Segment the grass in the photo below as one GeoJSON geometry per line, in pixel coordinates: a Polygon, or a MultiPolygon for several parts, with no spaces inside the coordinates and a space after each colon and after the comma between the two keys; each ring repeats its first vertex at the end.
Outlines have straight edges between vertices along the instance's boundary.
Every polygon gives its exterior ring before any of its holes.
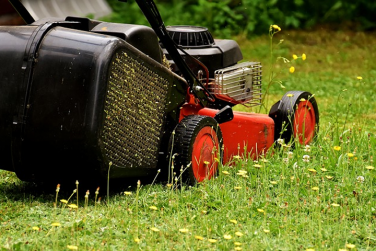
{"type": "MultiPolygon", "coordinates": [[[[79,209],[68,207],[70,203],[77,204],[75,194],[67,205],[58,201],[72,196],[72,190],[77,188],[75,184],[61,185],[55,209],[56,184],[48,187],[19,181],[12,172],[0,171],[0,250],[62,250],[66,249],[93,250],[308,250],[376,250],[376,234],[374,221],[376,216],[374,154],[376,149],[375,126],[376,89],[375,85],[376,65],[372,64],[375,57],[376,38],[374,34],[351,32],[336,32],[320,29],[313,31],[283,31],[275,36],[274,42],[284,38],[282,45],[274,46],[276,55],[291,59],[293,54],[306,54],[308,59],[276,64],[274,70],[285,89],[278,83],[272,83],[267,108],[288,90],[306,90],[315,94],[320,110],[320,132],[316,141],[309,147],[299,145],[293,150],[286,147],[277,147],[257,162],[250,159],[235,159],[231,166],[222,166],[218,177],[194,187],[184,187],[177,189],[160,184],[148,185],[142,183],[138,188],[135,180],[114,190],[105,204],[97,198],[106,196],[102,188],[97,196],[92,189],[88,199],[84,199],[86,189],[79,187],[79,209]],[[288,70],[293,63],[296,70],[292,75],[288,70]]],[[[267,35],[249,40],[238,37],[246,59],[260,60],[264,66],[264,80],[268,76],[270,69],[269,45],[267,35]]]]}

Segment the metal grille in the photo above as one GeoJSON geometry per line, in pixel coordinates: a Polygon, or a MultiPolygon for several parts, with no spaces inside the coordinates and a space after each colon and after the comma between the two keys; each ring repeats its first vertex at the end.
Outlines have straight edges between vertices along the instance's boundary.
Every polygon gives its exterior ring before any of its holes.
{"type": "Polygon", "coordinates": [[[112,161],[115,166],[130,168],[142,167],[145,168],[154,168],[156,167],[163,126],[167,92],[168,92],[168,81],[160,76],[150,68],[124,52],[118,52],[113,60],[110,71],[108,90],[105,107],[105,120],[102,138],[106,155],[109,161],[112,161]]]}
{"type": "Polygon", "coordinates": [[[210,89],[213,95],[224,95],[249,106],[255,106],[261,104],[262,92],[262,65],[258,62],[245,62],[226,68],[215,71],[215,82],[214,86],[210,89]]]}

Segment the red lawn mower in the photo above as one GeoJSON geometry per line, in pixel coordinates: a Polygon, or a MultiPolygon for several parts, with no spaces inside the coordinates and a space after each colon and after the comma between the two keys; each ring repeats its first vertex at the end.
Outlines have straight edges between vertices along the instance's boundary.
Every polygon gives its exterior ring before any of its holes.
{"type": "Polygon", "coordinates": [[[238,44],[232,40],[215,40],[205,27],[179,26],[165,27],[153,0],[136,0],[152,28],[140,25],[108,23],[85,18],[68,16],[64,19],[49,18],[36,21],[18,0],[9,0],[28,24],[21,26],[0,26],[0,117],[0,168],[16,172],[20,180],[33,181],[57,180],[80,177],[87,179],[106,177],[111,163],[110,178],[139,177],[156,173],[158,169],[167,171],[172,162],[177,173],[183,168],[182,176],[189,183],[200,182],[215,176],[220,162],[227,163],[235,156],[244,154],[239,147],[255,158],[267,151],[277,139],[284,139],[286,143],[295,138],[302,144],[310,143],[318,131],[319,114],[315,98],[308,92],[292,91],[285,94],[280,101],[273,105],[268,115],[232,111],[233,105],[242,104],[256,106],[261,104],[261,92],[262,66],[257,62],[237,63],[243,59],[238,44]]]}

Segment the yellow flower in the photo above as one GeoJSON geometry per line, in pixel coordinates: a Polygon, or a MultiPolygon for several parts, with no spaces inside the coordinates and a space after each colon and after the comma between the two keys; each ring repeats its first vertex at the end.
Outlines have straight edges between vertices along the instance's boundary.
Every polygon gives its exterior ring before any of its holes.
{"type": "Polygon", "coordinates": [[[301,98],[300,101],[303,102],[307,100],[305,98],[301,98]]]}
{"type": "Polygon", "coordinates": [[[222,174],[227,175],[231,174],[227,171],[222,171],[222,174]]]}
{"type": "Polygon", "coordinates": [[[195,238],[195,239],[199,240],[203,240],[204,238],[204,237],[196,235],[195,238]]]}
{"type": "Polygon", "coordinates": [[[340,151],[341,149],[341,147],[339,146],[335,146],[332,148],[336,151],[340,151]]]}
{"type": "Polygon", "coordinates": [[[67,206],[74,209],[76,209],[79,207],[75,204],[71,204],[67,206]]]}
{"type": "Polygon", "coordinates": [[[34,230],[37,231],[41,230],[40,229],[40,228],[36,226],[35,226],[31,228],[34,230]]]}
{"type": "Polygon", "coordinates": [[[266,233],[270,233],[270,230],[266,229],[262,230],[266,233]]]}
{"type": "Polygon", "coordinates": [[[292,54],[294,55],[292,56],[294,60],[298,59],[298,56],[296,54],[292,54]]]}
{"type": "Polygon", "coordinates": [[[289,93],[291,94],[287,94],[287,97],[293,97],[295,95],[293,94],[289,93]]]}
{"type": "Polygon", "coordinates": [[[215,239],[209,239],[207,240],[211,243],[216,243],[218,241],[215,239]]]}
{"type": "Polygon", "coordinates": [[[187,233],[190,231],[188,229],[182,228],[184,229],[180,229],[178,230],[182,233],[187,233]]]}
{"type": "Polygon", "coordinates": [[[61,226],[61,224],[57,222],[55,222],[50,225],[57,227],[61,226]]]}
{"type": "Polygon", "coordinates": [[[232,239],[232,236],[230,235],[225,234],[223,237],[224,237],[224,239],[228,240],[232,239]]]}
{"type": "Polygon", "coordinates": [[[230,220],[231,223],[237,224],[237,220],[230,220]]]}
{"type": "Polygon", "coordinates": [[[307,170],[312,173],[314,173],[318,172],[314,169],[311,168],[307,170]]]}
{"type": "Polygon", "coordinates": [[[278,184],[277,181],[270,181],[270,183],[274,185],[278,184]]]}
{"type": "Polygon", "coordinates": [[[289,69],[290,74],[291,73],[294,73],[295,71],[295,67],[293,66],[292,65],[289,69]]]}
{"type": "Polygon", "coordinates": [[[329,180],[333,179],[333,176],[324,176],[329,180]]]}
{"type": "Polygon", "coordinates": [[[347,155],[349,158],[354,157],[354,154],[352,153],[347,153],[347,155]]]}
{"type": "Polygon", "coordinates": [[[159,209],[155,206],[151,206],[148,208],[155,211],[159,209]]]}
{"type": "Polygon", "coordinates": [[[369,170],[374,170],[374,167],[372,166],[366,166],[366,169],[369,170]]]}
{"type": "Polygon", "coordinates": [[[340,249],[337,251],[347,251],[347,249],[340,249]]]}
{"type": "Polygon", "coordinates": [[[357,77],[358,80],[362,80],[363,78],[360,76],[357,77]]]}
{"type": "Polygon", "coordinates": [[[78,250],[78,247],[73,245],[67,245],[67,248],[70,250],[78,250]]]}
{"type": "Polygon", "coordinates": [[[262,165],[258,164],[254,164],[253,166],[258,169],[262,167],[262,165]]]}
{"type": "Polygon", "coordinates": [[[60,202],[67,204],[69,202],[67,200],[63,199],[61,199],[60,202]]]}
{"type": "Polygon", "coordinates": [[[335,207],[339,207],[340,205],[336,203],[332,203],[331,206],[335,207]]]}
{"type": "Polygon", "coordinates": [[[317,191],[319,190],[319,187],[312,187],[312,190],[317,191]]]}
{"type": "Polygon", "coordinates": [[[303,53],[302,55],[302,59],[303,61],[306,60],[307,57],[306,54],[303,53]]]}
{"type": "Polygon", "coordinates": [[[207,214],[207,211],[203,210],[200,212],[203,214],[207,214]]]}
{"type": "Polygon", "coordinates": [[[247,174],[247,171],[245,170],[238,170],[238,173],[247,174]]]}
{"type": "Polygon", "coordinates": [[[265,211],[262,209],[257,209],[258,212],[261,213],[265,214],[265,211]]]}
{"type": "Polygon", "coordinates": [[[239,237],[242,237],[244,234],[240,232],[235,232],[235,235],[239,237]]]}
{"type": "Polygon", "coordinates": [[[140,240],[139,238],[135,238],[134,240],[137,244],[138,242],[139,244],[140,240]]]}
{"type": "Polygon", "coordinates": [[[234,245],[237,246],[241,246],[243,244],[239,242],[234,242],[234,245]]]}
{"type": "Polygon", "coordinates": [[[242,249],[241,247],[235,247],[234,250],[239,251],[243,250],[242,249]]]}
{"type": "Polygon", "coordinates": [[[132,195],[132,192],[126,191],[125,190],[124,195],[132,195]]]}
{"type": "Polygon", "coordinates": [[[320,169],[322,172],[326,172],[328,170],[326,168],[322,168],[320,169]]]}
{"type": "Polygon", "coordinates": [[[346,248],[351,249],[355,248],[355,245],[353,244],[347,243],[346,246],[346,248]]]}
{"type": "Polygon", "coordinates": [[[173,185],[169,183],[170,184],[165,185],[170,188],[170,187],[173,185]]]}
{"type": "Polygon", "coordinates": [[[281,31],[281,28],[277,25],[276,26],[275,24],[271,26],[278,31],[281,31]]]}
{"type": "Polygon", "coordinates": [[[236,190],[239,190],[243,187],[237,186],[233,188],[236,190]]]}
{"type": "Polygon", "coordinates": [[[306,251],[315,251],[315,249],[314,249],[308,248],[310,249],[306,249],[306,251]]]}
{"type": "Polygon", "coordinates": [[[159,228],[153,227],[149,229],[155,232],[159,232],[161,230],[157,229],[159,228]]]}

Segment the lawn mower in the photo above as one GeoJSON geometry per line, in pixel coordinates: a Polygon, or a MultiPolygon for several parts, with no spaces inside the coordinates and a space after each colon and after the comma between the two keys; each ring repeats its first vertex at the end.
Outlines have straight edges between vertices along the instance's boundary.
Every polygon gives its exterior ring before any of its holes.
{"type": "Polygon", "coordinates": [[[294,140],[306,145],[313,140],[318,130],[319,116],[316,100],[309,92],[291,91],[285,94],[280,101],[273,105],[269,114],[235,112],[231,108],[238,104],[253,106],[262,105],[262,65],[258,62],[240,62],[243,58],[239,46],[234,40],[214,39],[207,28],[192,26],[165,26],[153,0],[135,0],[152,27],[133,24],[123,24],[103,22],[81,17],[48,18],[35,21],[25,7],[17,0],[9,0],[27,24],[20,26],[0,26],[0,146],[0,169],[14,171],[22,181],[58,181],[71,178],[91,179],[98,178],[128,178],[154,175],[159,169],[166,173],[171,171],[191,184],[215,177],[220,163],[228,163],[236,156],[260,157],[280,138],[287,143],[294,140]]]}

